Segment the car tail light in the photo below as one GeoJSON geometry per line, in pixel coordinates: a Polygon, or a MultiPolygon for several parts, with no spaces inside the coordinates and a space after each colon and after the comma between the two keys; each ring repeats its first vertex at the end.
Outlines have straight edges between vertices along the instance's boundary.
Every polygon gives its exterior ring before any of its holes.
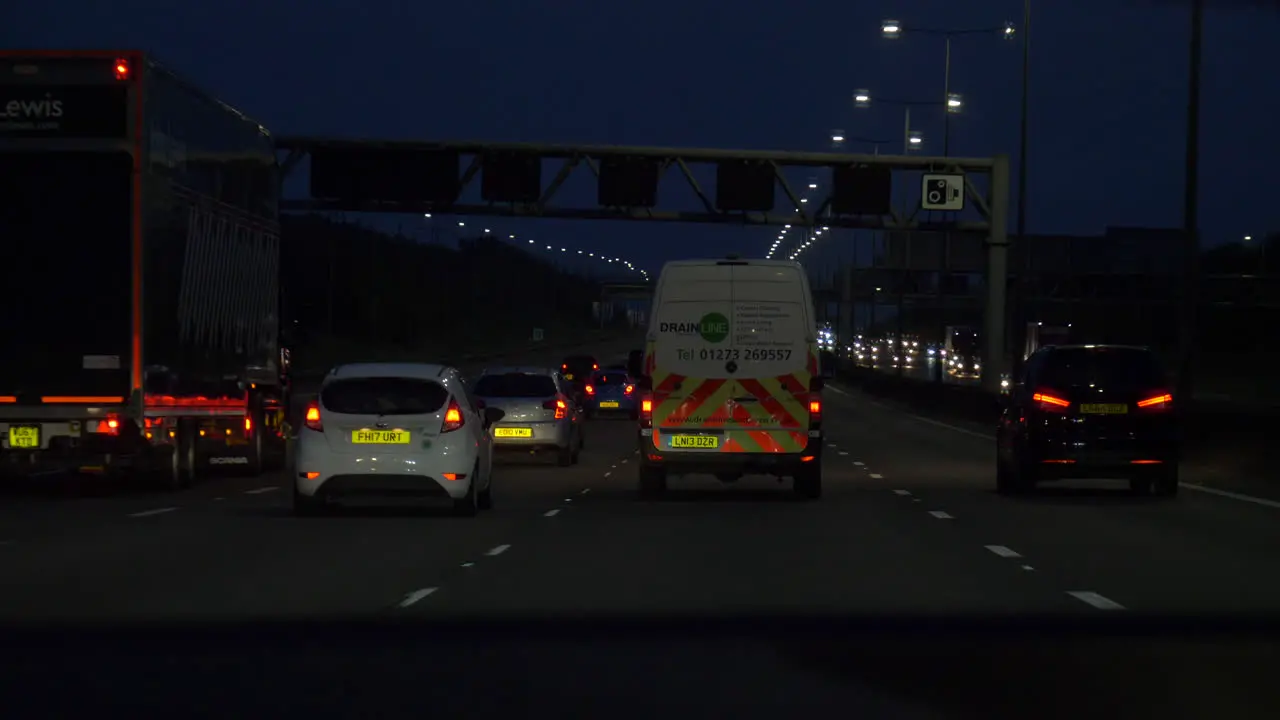
{"type": "Polygon", "coordinates": [[[131,69],[128,59],[124,58],[116,58],[114,66],[115,76],[117,80],[123,81],[130,79],[131,69]]]}
{"type": "Polygon", "coordinates": [[[323,432],[323,425],[320,410],[317,402],[312,402],[307,408],[304,418],[305,426],[314,431],[319,432],[323,432]]]}
{"type": "Polygon", "coordinates": [[[449,404],[445,412],[443,424],[440,432],[445,433],[455,431],[463,427],[465,422],[461,409],[456,400],[451,397],[449,404]]]}
{"type": "Polygon", "coordinates": [[[589,384],[585,386],[585,391],[587,395],[591,395],[595,394],[595,390],[593,386],[589,384]]]}
{"type": "Polygon", "coordinates": [[[639,418],[641,428],[652,428],[652,416],[653,402],[651,397],[645,397],[641,399],[639,418]]]}
{"type": "Polygon", "coordinates": [[[543,408],[549,410],[554,410],[555,412],[554,419],[564,419],[567,415],[567,403],[562,399],[555,399],[549,400],[543,403],[543,408]]]}
{"type": "Polygon", "coordinates": [[[594,370],[598,370],[599,368],[598,364],[594,363],[593,364],[592,369],[594,370]]]}
{"type": "Polygon", "coordinates": [[[1169,409],[1171,407],[1173,399],[1172,395],[1168,393],[1161,393],[1137,402],[1137,407],[1143,410],[1154,411],[1169,409]]]}
{"type": "Polygon", "coordinates": [[[1042,390],[1034,393],[1032,399],[1040,410],[1049,412],[1064,413],[1070,405],[1070,402],[1049,391],[1042,390]]]}
{"type": "Polygon", "coordinates": [[[624,387],[624,395],[630,395],[634,393],[635,386],[629,384],[624,387]]]}

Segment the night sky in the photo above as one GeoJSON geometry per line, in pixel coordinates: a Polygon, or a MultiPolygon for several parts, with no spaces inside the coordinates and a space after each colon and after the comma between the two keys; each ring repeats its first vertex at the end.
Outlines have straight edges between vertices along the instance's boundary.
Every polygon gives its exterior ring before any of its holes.
{"type": "MultiPolygon", "coordinates": [[[[830,131],[902,142],[902,109],[886,105],[855,111],[851,92],[865,87],[878,97],[928,101],[942,97],[943,45],[941,37],[908,34],[896,42],[880,39],[881,19],[899,19],[905,27],[980,28],[1021,21],[1021,1],[943,3],[938,0],[851,3],[816,0],[782,3],[664,0],[642,2],[472,0],[458,3],[313,0],[58,1],[9,7],[0,34],[4,47],[134,47],[152,52],[178,71],[264,123],[277,134],[805,150],[828,150],[830,131]]],[[[1042,233],[1095,233],[1110,225],[1176,226],[1180,223],[1186,83],[1187,11],[1176,3],[1132,0],[1037,2],[1032,49],[1029,230],[1042,233]]],[[[1280,157],[1274,39],[1280,36],[1280,11],[1227,2],[1206,17],[1201,226],[1207,243],[1222,243],[1280,228],[1273,178],[1263,172],[1280,157]]],[[[665,259],[735,252],[759,257],[774,238],[770,229],[645,223],[462,219],[469,225],[576,250],[617,253],[654,272],[665,259]]],[[[952,59],[952,90],[963,94],[967,112],[952,122],[952,155],[1017,154],[1021,45],[992,35],[957,38],[952,59]]],[[[806,262],[850,258],[848,235],[834,234],[813,248],[806,262]]],[[[918,109],[916,126],[940,153],[941,110],[918,109]]],[[[594,200],[586,176],[570,186],[578,203],[594,200]]],[[[427,237],[422,218],[404,217],[401,226],[427,237]]],[[[444,238],[456,233],[458,220],[435,220],[444,238]]],[[[663,194],[685,205],[682,189],[663,194]]]]}

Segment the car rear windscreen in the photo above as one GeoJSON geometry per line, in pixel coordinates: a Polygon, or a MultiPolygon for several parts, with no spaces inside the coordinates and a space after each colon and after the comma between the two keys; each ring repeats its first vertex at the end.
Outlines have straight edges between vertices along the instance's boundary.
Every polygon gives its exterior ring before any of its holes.
{"type": "Polygon", "coordinates": [[[328,383],[320,393],[320,403],[327,410],[341,414],[364,415],[415,415],[437,413],[449,399],[449,392],[441,385],[432,381],[413,378],[385,377],[338,379],[328,383]]]}
{"type": "Polygon", "coordinates": [[[569,371],[581,373],[591,371],[598,362],[593,356],[572,356],[564,360],[563,364],[569,371]]]}
{"type": "Polygon", "coordinates": [[[1164,372],[1153,352],[1136,349],[1081,348],[1056,350],[1049,355],[1042,377],[1046,384],[1059,387],[1095,386],[1108,389],[1152,389],[1167,382],[1164,372]]]}
{"type": "Polygon", "coordinates": [[[529,373],[490,374],[481,377],[474,389],[474,394],[481,397],[496,398],[546,398],[558,394],[555,384],[550,376],[529,373]]]}
{"type": "Polygon", "coordinates": [[[626,384],[627,376],[622,372],[614,373],[599,373],[593,377],[593,383],[599,386],[614,386],[626,384]]]}

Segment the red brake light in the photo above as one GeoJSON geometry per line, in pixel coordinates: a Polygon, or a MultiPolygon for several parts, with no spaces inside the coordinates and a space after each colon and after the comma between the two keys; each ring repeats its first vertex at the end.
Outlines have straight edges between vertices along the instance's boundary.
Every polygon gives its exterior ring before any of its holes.
{"type": "Polygon", "coordinates": [[[585,390],[586,394],[591,395],[595,393],[595,391],[594,387],[590,385],[586,385],[585,390]]]}
{"type": "Polygon", "coordinates": [[[323,432],[323,426],[320,411],[318,406],[318,402],[312,402],[307,408],[304,420],[306,427],[314,431],[323,432]]]}
{"type": "Polygon", "coordinates": [[[555,399],[549,400],[543,403],[543,408],[546,409],[555,411],[554,419],[564,419],[567,415],[567,404],[563,399],[555,399]]]}
{"type": "Polygon", "coordinates": [[[821,400],[817,399],[809,401],[809,412],[811,416],[820,417],[821,415],[821,400]]]}
{"type": "Polygon", "coordinates": [[[648,428],[652,427],[652,399],[648,397],[641,398],[639,418],[641,428],[648,428]]]}
{"type": "Polygon", "coordinates": [[[116,80],[128,80],[130,76],[130,68],[129,61],[124,58],[118,58],[115,60],[114,69],[116,80]]]}
{"type": "Polygon", "coordinates": [[[627,384],[624,389],[624,394],[629,395],[633,393],[635,388],[634,385],[627,384]]]}
{"type": "Polygon", "coordinates": [[[460,407],[454,398],[451,397],[444,416],[444,419],[440,433],[445,433],[457,430],[463,427],[465,421],[460,407]]]}
{"type": "Polygon", "coordinates": [[[1053,412],[1063,412],[1070,406],[1070,402],[1057,396],[1044,391],[1040,391],[1033,394],[1032,399],[1038,406],[1042,410],[1053,412]]]}
{"type": "Polygon", "coordinates": [[[598,370],[599,368],[598,364],[594,363],[592,369],[594,370],[598,370]]]}
{"type": "Polygon", "coordinates": [[[1171,394],[1167,393],[1163,393],[1137,402],[1138,408],[1146,410],[1162,410],[1170,407],[1173,399],[1171,394]]]}

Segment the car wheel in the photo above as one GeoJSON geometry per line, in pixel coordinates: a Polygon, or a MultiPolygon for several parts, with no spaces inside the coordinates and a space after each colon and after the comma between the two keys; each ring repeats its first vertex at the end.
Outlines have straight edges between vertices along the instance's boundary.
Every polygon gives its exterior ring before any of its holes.
{"type": "Polygon", "coordinates": [[[478,483],[476,475],[472,475],[472,479],[464,496],[453,501],[453,515],[461,517],[471,517],[476,515],[479,509],[478,500],[479,494],[477,490],[478,483]]]}
{"type": "Polygon", "coordinates": [[[477,497],[477,505],[480,510],[493,510],[493,487],[492,468],[491,468],[488,483],[483,491],[480,492],[477,497]]]}
{"type": "Polygon", "coordinates": [[[557,464],[562,467],[570,466],[574,464],[576,458],[576,454],[574,450],[574,443],[571,438],[566,446],[558,448],[557,455],[557,464]]]}

